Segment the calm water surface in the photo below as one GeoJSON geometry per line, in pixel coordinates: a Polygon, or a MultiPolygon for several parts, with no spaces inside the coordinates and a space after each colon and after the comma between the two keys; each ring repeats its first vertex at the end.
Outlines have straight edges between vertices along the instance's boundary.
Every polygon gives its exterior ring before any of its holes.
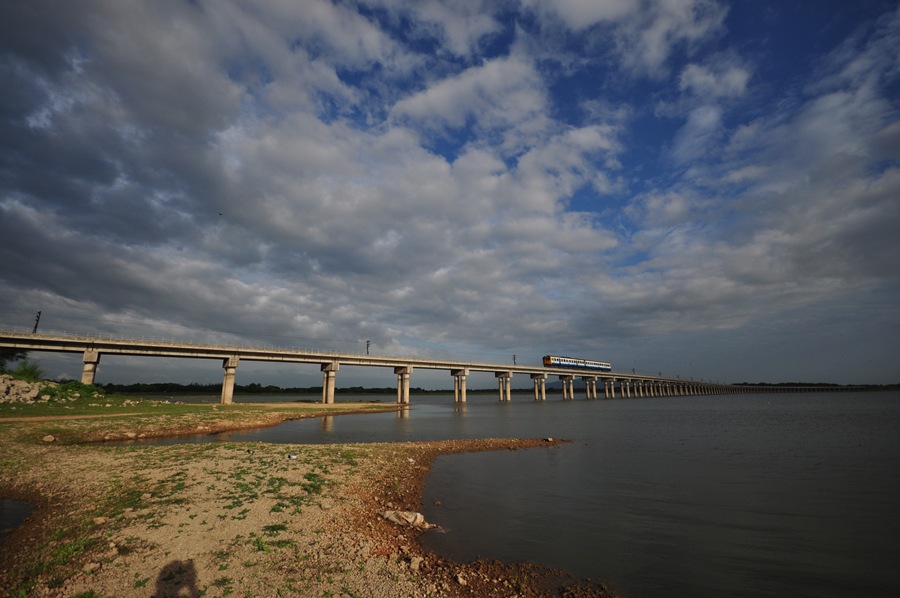
{"type": "MultiPolygon", "coordinates": [[[[514,396],[511,404],[500,404],[495,397],[474,396],[463,409],[454,409],[451,396],[413,397],[409,412],[299,420],[268,429],[219,435],[218,440],[296,443],[361,442],[493,437],[558,437],[573,442],[552,448],[438,457],[427,480],[423,504],[427,520],[440,524],[447,532],[426,535],[426,543],[437,552],[456,559],[493,558],[536,561],[607,581],[625,597],[664,596],[720,597],[725,596],[900,596],[900,395],[893,393],[825,393],[599,400],[533,402],[529,395],[514,396]]],[[[210,436],[190,440],[208,442],[210,436]]]]}
{"type": "Polygon", "coordinates": [[[31,505],[25,502],[9,499],[0,499],[0,545],[2,545],[9,533],[15,528],[19,526],[33,509],[31,505]]]}

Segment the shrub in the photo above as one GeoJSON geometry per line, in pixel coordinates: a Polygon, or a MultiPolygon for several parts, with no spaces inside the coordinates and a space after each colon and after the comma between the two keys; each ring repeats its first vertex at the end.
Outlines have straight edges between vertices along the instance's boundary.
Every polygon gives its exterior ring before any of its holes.
{"type": "Polygon", "coordinates": [[[74,400],[77,398],[87,399],[103,397],[105,394],[103,389],[92,384],[88,385],[77,381],[69,381],[58,384],[49,384],[42,387],[41,393],[49,395],[54,400],[74,400]]]}
{"type": "Polygon", "coordinates": [[[37,382],[43,379],[44,375],[43,371],[38,363],[26,358],[20,361],[15,369],[11,373],[15,378],[30,382],[37,382]]]}

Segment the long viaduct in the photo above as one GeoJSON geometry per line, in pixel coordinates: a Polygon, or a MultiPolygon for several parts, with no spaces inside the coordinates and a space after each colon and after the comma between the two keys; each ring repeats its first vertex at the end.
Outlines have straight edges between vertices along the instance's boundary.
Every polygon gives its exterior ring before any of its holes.
{"type": "Polygon", "coordinates": [[[466,402],[466,379],[470,372],[494,372],[497,382],[500,401],[511,401],[512,379],[514,375],[529,376],[533,383],[535,400],[546,400],[546,379],[554,375],[562,382],[563,400],[574,399],[574,380],[580,377],[584,383],[586,399],[597,399],[599,383],[605,398],[653,397],[758,392],[754,388],[660,376],[650,376],[612,372],[599,372],[550,367],[455,361],[307,350],[216,345],[193,343],[20,332],[0,330],[0,347],[31,351],[81,353],[83,360],[82,383],[92,384],[102,355],[146,356],[221,360],[224,371],[220,403],[232,404],[236,369],[244,361],[318,364],[323,374],[322,403],[334,403],[335,379],[341,365],[392,368],[397,377],[397,403],[409,404],[410,377],[415,369],[447,370],[454,380],[454,402],[466,402]]]}

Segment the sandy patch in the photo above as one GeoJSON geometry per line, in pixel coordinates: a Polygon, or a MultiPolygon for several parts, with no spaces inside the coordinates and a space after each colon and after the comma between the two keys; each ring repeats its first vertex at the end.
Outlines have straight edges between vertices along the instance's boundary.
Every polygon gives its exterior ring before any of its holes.
{"type": "Polygon", "coordinates": [[[190,596],[363,596],[367,597],[482,596],[604,596],[603,585],[572,579],[565,574],[532,565],[483,562],[464,564],[448,562],[424,551],[419,542],[422,531],[402,528],[379,517],[384,509],[419,510],[422,482],[435,455],[476,450],[522,449],[545,450],[554,441],[504,439],[390,444],[325,445],[270,445],[259,443],[115,447],[96,445],[65,446],[0,442],[0,488],[6,496],[27,497],[39,506],[27,524],[12,534],[1,555],[0,594],[9,596],[22,589],[29,596],[73,596],[90,592],[105,597],[190,596]]]}

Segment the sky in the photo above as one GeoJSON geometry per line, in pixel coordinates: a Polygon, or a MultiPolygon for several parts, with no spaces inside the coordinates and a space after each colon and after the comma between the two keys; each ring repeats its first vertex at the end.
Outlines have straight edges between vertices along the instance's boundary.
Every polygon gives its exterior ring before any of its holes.
{"type": "MultiPolygon", "coordinates": [[[[900,383],[900,8],[895,1],[869,0],[333,0],[9,0],[0,11],[0,328],[30,331],[40,310],[40,331],[345,351],[376,354],[532,365],[548,353],[610,361],[616,370],[725,382],[900,383]]],[[[218,381],[220,363],[104,356],[97,382],[218,381]]],[[[237,384],[321,385],[317,366],[239,366],[237,384]]],[[[80,377],[80,356],[32,353],[49,377],[80,377]]],[[[393,385],[392,371],[342,367],[336,385],[393,385]]],[[[412,386],[453,388],[449,372],[414,372],[412,386]]]]}

